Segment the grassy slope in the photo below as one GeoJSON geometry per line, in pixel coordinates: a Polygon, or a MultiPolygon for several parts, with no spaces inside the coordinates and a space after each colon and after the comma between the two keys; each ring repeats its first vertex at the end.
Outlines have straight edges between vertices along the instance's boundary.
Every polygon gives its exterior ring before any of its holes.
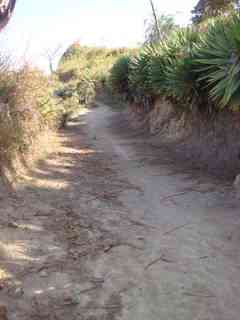
{"type": "Polygon", "coordinates": [[[89,105],[93,104],[97,95],[99,99],[105,99],[111,95],[108,83],[109,74],[112,67],[119,57],[136,53],[136,49],[127,49],[125,48],[113,49],[90,47],[81,46],[79,43],[75,43],[67,49],[67,50],[60,61],[58,71],[59,77],[61,84],[60,93],[65,101],[67,103],[79,105],[80,104],[89,105]]]}

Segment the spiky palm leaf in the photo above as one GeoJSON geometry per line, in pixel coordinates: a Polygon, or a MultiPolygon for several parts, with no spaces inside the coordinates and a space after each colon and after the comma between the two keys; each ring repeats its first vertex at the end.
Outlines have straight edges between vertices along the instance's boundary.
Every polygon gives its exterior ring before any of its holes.
{"type": "Polygon", "coordinates": [[[151,61],[153,57],[157,55],[157,49],[158,48],[153,45],[148,45],[143,48],[139,55],[134,57],[131,62],[130,66],[129,83],[130,87],[134,94],[138,96],[141,95],[149,95],[153,94],[152,88],[149,79],[149,74],[151,61]]]}
{"type": "Polygon", "coordinates": [[[198,65],[199,81],[206,86],[209,91],[210,98],[218,104],[222,108],[228,106],[233,109],[240,107],[240,16],[237,14],[230,19],[217,19],[210,25],[206,34],[201,39],[196,52],[197,56],[195,61],[198,65]]]}
{"type": "Polygon", "coordinates": [[[175,101],[180,101],[188,105],[198,96],[198,91],[196,79],[197,75],[194,71],[194,49],[199,37],[197,33],[193,30],[186,28],[177,32],[166,42],[162,45],[158,56],[152,60],[151,71],[151,82],[154,90],[168,98],[175,101]]]}

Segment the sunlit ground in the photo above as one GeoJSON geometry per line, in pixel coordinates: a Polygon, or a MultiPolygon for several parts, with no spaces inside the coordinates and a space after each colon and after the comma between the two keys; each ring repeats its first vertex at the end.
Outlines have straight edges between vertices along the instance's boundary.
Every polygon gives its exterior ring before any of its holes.
{"type": "Polygon", "coordinates": [[[3,281],[7,280],[12,278],[12,276],[5,270],[0,267],[0,283],[3,281]]]}
{"type": "MultiPolygon", "coordinates": [[[[58,158],[49,158],[43,161],[42,165],[37,166],[32,170],[39,176],[35,177],[34,176],[32,171],[25,174],[24,177],[25,182],[40,188],[44,187],[46,189],[58,190],[67,189],[69,186],[69,182],[67,182],[65,176],[71,173],[71,169],[75,166],[75,161],[74,156],[78,155],[82,157],[95,154],[96,150],[89,148],[75,148],[70,146],[66,146],[65,143],[67,144],[69,140],[68,138],[61,139],[62,144],[59,149],[59,153],[62,156],[58,158]]],[[[80,112],[84,114],[89,112],[89,110],[85,109],[80,111],[80,112]]]]}
{"type": "Polygon", "coordinates": [[[42,227],[30,224],[18,224],[17,227],[18,225],[18,229],[29,230],[38,232],[42,232],[43,230],[43,228],[42,227]]]}
{"type": "Polygon", "coordinates": [[[83,107],[84,108],[80,108],[78,112],[77,111],[76,116],[85,115],[91,112],[91,110],[83,107]]]}
{"type": "Polygon", "coordinates": [[[61,190],[66,189],[69,187],[69,183],[63,180],[54,180],[54,177],[51,181],[47,176],[46,179],[33,179],[30,177],[25,177],[25,182],[29,184],[38,188],[41,188],[55,190],[61,190]]]}
{"type": "Polygon", "coordinates": [[[27,254],[26,243],[23,241],[15,241],[17,242],[7,243],[0,242],[0,253],[2,257],[3,255],[3,260],[10,261],[8,260],[12,260],[16,261],[16,260],[29,262],[36,261],[39,259],[34,259],[30,257],[27,254]]]}

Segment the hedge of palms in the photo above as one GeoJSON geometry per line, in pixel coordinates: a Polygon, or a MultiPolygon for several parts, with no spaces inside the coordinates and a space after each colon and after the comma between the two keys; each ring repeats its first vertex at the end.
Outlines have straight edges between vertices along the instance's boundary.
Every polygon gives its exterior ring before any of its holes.
{"type": "MultiPolygon", "coordinates": [[[[193,27],[179,30],[175,32],[166,40],[153,47],[143,47],[137,56],[126,59],[124,64],[125,86],[126,90],[131,93],[131,98],[138,98],[142,96],[161,96],[170,101],[179,108],[189,108],[196,107],[208,109],[213,108],[219,109],[240,110],[240,14],[235,14],[230,17],[220,17],[210,22],[204,31],[197,30],[193,27]]],[[[120,77],[121,72],[119,62],[118,63],[117,73],[115,65],[111,70],[110,83],[113,78],[114,82],[113,90],[119,91],[122,84],[120,77]]]]}

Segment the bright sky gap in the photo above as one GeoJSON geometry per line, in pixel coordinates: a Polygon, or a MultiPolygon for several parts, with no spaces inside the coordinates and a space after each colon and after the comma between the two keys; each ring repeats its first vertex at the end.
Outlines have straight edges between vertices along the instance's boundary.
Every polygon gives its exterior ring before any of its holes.
{"type": "MultiPolygon", "coordinates": [[[[0,36],[1,38],[2,50],[13,57],[13,59],[19,62],[25,59],[30,61],[41,68],[47,69],[47,60],[44,54],[46,50],[55,48],[61,45],[62,51],[72,43],[78,41],[85,45],[105,46],[112,47],[135,46],[142,42],[144,38],[144,23],[151,15],[151,9],[148,0],[67,0],[44,0],[38,1],[26,0],[22,0],[18,2],[13,18],[7,28],[0,36]]],[[[186,0],[182,1],[170,0],[166,1],[160,0],[154,0],[159,14],[173,14],[179,24],[187,24],[190,19],[190,13],[196,3],[196,0],[186,0]]]]}

